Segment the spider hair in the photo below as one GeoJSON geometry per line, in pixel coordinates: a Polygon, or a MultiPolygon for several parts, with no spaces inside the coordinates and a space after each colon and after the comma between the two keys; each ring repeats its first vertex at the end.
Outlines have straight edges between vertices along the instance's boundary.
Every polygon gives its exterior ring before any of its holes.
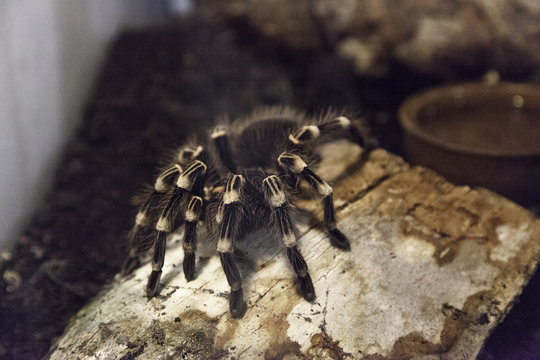
{"type": "Polygon", "coordinates": [[[343,250],[351,249],[349,239],[337,228],[332,187],[315,172],[319,159],[314,150],[320,143],[338,138],[347,138],[363,147],[366,154],[375,145],[361,119],[327,111],[314,118],[288,107],[257,108],[249,116],[232,121],[222,117],[206,137],[194,139],[174,152],[155,180],[152,189],[146,193],[135,219],[134,226],[128,234],[132,248],[122,270],[126,275],[140,264],[141,252],[152,246],[152,269],[145,292],[149,298],[157,295],[165,256],[167,235],[184,226],[183,246],[184,252],[183,270],[187,282],[195,278],[195,253],[197,249],[197,227],[199,222],[204,222],[209,230],[208,235],[219,253],[223,271],[231,289],[229,302],[232,317],[242,317],[246,308],[243,299],[242,279],[233,255],[237,244],[246,233],[268,225],[273,229],[286,251],[290,264],[298,279],[300,293],[308,301],[315,300],[315,291],[306,262],[298,248],[292,212],[296,198],[303,191],[301,185],[309,187],[313,193],[321,199],[324,215],[324,224],[332,245],[343,250]],[[270,225],[259,220],[271,218],[270,225]]]}

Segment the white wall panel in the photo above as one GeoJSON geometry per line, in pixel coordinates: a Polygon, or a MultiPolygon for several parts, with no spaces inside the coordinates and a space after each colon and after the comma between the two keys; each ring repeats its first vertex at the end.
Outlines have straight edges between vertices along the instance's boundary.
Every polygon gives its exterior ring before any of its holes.
{"type": "Polygon", "coordinates": [[[60,154],[67,140],[79,122],[84,103],[89,95],[107,46],[121,28],[128,26],[137,26],[163,20],[163,4],[160,0],[0,0],[0,248],[5,248],[12,244],[27,223],[30,215],[46,194],[60,154]]]}

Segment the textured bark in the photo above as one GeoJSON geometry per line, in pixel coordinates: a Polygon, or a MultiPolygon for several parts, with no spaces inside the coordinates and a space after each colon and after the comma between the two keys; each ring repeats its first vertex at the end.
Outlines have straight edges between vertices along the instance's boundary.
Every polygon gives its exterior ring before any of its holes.
{"type": "MultiPolygon", "coordinates": [[[[364,166],[356,166],[360,148],[339,142],[324,146],[321,173],[327,179],[332,179],[339,227],[351,239],[352,251],[343,252],[331,247],[321,227],[322,211],[319,201],[298,204],[313,211],[314,217],[301,212],[298,229],[300,246],[310,270],[317,296],[315,303],[308,303],[297,294],[294,275],[284,253],[268,231],[257,232],[239,246],[245,256],[240,261],[248,310],[242,319],[231,319],[228,308],[228,287],[217,257],[210,246],[200,248],[196,280],[186,283],[181,270],[182,248],[178,235],[169,240],[160,295],[148,302],[143,291],[151,267],[148,262],[129,277],[116,279],[74,317],[49,354],[51,359],[77,358],[86,359],[157,359],[176,358],[199,359],[253,359],[329,359],[436,358],[463,359],[475,357],[488,335],[507,313],[535,269],[540,253],[540,221],[519,206],[487,190],[452,185],[429,169],[408,166],[402,159],[383,150],[373,151],[364,166]]],[[[199,235],[203,244],[205,234],[202,230],[199,235]]]]}

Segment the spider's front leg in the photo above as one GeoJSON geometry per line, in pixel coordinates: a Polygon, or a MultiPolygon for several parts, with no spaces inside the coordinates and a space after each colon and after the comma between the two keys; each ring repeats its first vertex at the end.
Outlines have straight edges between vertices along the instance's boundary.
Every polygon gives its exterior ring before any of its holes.
{"type": "Polygon", "coordinates": [[[203,202],[202,197],[193,195],[191,198],[187,206],[184,217],[185,221],[184,237],[183,242],[184,256],[183,265],[183,269],[186,280],[191,282],[195,277],[195,265],[196,235],[196,227],[203,208],[203,202]]]}
{"type": "Polygon", "coordinates": [[[335,211],[333,199],[333,188],[323,180],[309,168],[302,158],[295,154],[283,152],[278,159],[278,164],[301,179],[306,181],[323,199],[324,211],[324,223],[330,237],[331,243],[334,246],[343,250],[350,250],[350,243],[346,236],[337,228],[335,215],[335,211]]]}
{"type": "Polygon", "coordinates": [[[160,173],[155,182],[153,192],[147,196],[143,204],[140,208],[136,216],[135,223],[128,235],[130,246],[129,255],[122,267],[121,273],[124,275],[131,273],[134,269],[140,265],[140,255],[143,251],[142,247],[143,243],[140,239],[140,234],[141,230],[149,229],[151,225],[150,217],[150,213],[155,206],[159,203],[160,198],[166,195],[166,193],[173,189],[178,176],[183,171],[181,166],[186,166],[190,164],[198,158],[206,155],[203,146],[198,146],[194,148],[190,146],[185,146],[179,150],[176,156],[175,163],[170,166],[160,173]]]}
{"type": "Polygon", "coordinates": [[[232,160],[230,147],[226,129],[225,127],[217,126],[214,130],[211,136],[221,162],[226,169],[231,172],[236,172],[236,165],[232,160]]]}
{"type": "Polygon", "coordinates": [[[308,271],[307,265],[303,257],[297,247],[296,237],[293,228],[288,210],[289,204],[286,198],[283,185],[277,176],[273,175],[266,177],[263,181],[263,190],[266,201],[273,209],[274,215],[282,237],[282,241],[286,248],[288,258],[299,280],[301,294],[307,300],[312,302],[315,298],[315,293],[312,281],[308,271]]]}
{"type": "Polygon", "coordinates": [[[219,253],[222,266],[228,282],[231,288],[230,303],[230,310],[232,318],[238,318],[243,316],[245,309],[243,298],[242,280],[238,268],[235,263],[232,255],[234,252],[234,244],[238,237],[239,227],[243,212],[241,201],[243,187],[245,183],[245,179],[240,175],[233,175],[227,182],[216,216],[216,222],[220,225],[219,238],[217,245],[217,250],[219,253]]]}
{"type": "Polygon", "coordinates": [[[173,187],[178,174],[182,172],[182,167],[178,164],[174,164],[159,175],[155,183],[153,192],[148,196],[136,215],[135,223],[128,236],[130,241],[130,249],[128,257],[124,263],[122,269],[122,274],[126,275],[132,272],[140,263],[140,242],[139,237],[141,230],[148,228],[150,226],[149,213],[156,204],[159,198],[162,196],[173,187]]]}
{"type": "MultiPolygon", "coordinates": [[[[195,160],[178,178],[173,193],[166,204],[156,225],[156,240],[154,247],[152,258],[152,270],[147,284],[146,293],[149,298],[153,297],[157,292],[162,271],[164,261],[166,246],[166,237],[173,229],[174,221],[177,216],[179,208],[186,195],[193,193],[197,194],[201,191],[204,184],[204,176],[208,167],[201,161],[195,160]]],[[[191,199],[198,204],[198,199],[191,199]]]]}

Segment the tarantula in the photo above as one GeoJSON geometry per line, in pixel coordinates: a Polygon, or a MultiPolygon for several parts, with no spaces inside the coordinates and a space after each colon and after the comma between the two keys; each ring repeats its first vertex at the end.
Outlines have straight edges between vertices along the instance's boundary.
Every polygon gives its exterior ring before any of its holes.
{"type": "Polygon", "coordinates": [[[287,256],[298,278],[300,294],[308,301],[314,301],[315,292],[306,262],[297,247],[297,242],[289,210],[306,185],[322,198],[324,210],[324,223],[332,245],[343,250],[351,249],[349,240],[336,226],[332,187],[318,176],[313,170],[319,159],[313,149],[321,140],[346,137],[363,147],[365,153],[371,142],[360,120],[351,121],[347,117],[328,112],[317,119],[308,117],[291,108],[260,108],[249,116],[228,124],[224,122],[216,127],[208,137],[181,148],[175,154],[175,159],[159,174],[151,191],[136,215],[135,224],[130,232],[131,250],[123,268],[123,273],[129,273],[140,264],[141,231],[154,228],[153,242],[152,269],[146,288],[147,297],[152,298],[157,292],[164,262],[167,235],[184,222],[183,247],[184,251],[183,270],[187,282],[195,278],[195,253],[197,242],[196,230],[199,220],[206,223],[210,239],[215,242],[226,278],[231,289],[229,301],[231,317],[242,317],[245,310],[241,277],[233,256],[236,242],[248,233],[266,225],[276,229],[286,250],[287,256]]]}

